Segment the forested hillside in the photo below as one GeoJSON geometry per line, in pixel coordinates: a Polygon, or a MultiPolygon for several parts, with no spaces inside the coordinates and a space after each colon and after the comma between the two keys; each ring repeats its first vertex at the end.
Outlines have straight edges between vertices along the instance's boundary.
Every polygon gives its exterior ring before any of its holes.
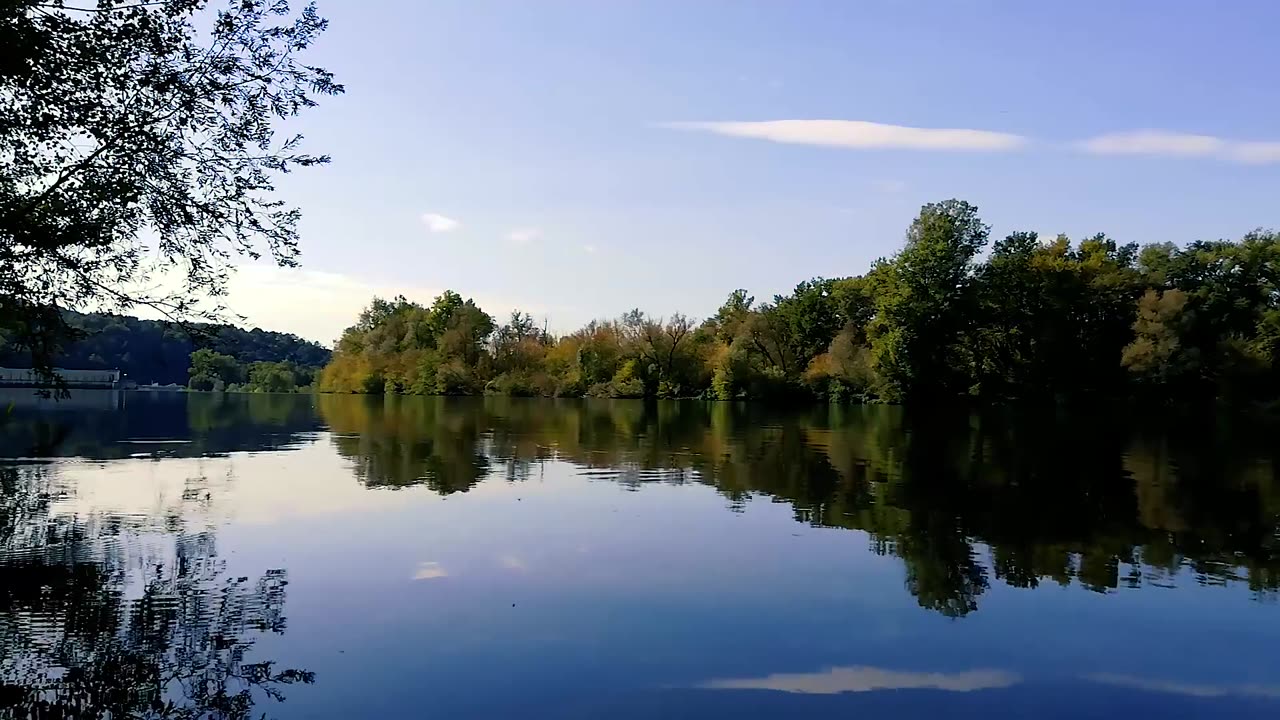
{"type": "MultiPolygon", "coordinates": [[[[110,314],[72,314],[67,315],[68,323],[84,334],[58,354],[56,366],[70,369],[119,369],[138,384],[159,383],[189,384],[192,352],[201,348],[232,358],[242,367],[255,363],[287,363],[305,368],[320,368],[329,361],[331,351],[318,344],[290,334],[256,329],[246,330],[230,326],[200,325],[183,328],[164,322],[110,314]]],[[[0,365],[8,367],[25,367],[30,365],[30,355],[22,349],[6,345],[0,346],[0,365]]]]}
{"type": "Polygon", "coordinates": [[[338,392],[632,397],[811,398],[839,401],[940,401],[970,397],[991,401],[1137,395],[1151,401],[1206,400],[1273,403],[1280,394],[1280,233],[1256,231],[1237,241],[1203,241],[1184,246],[1122,244],[1102,234],[1078,240],[1017,231],[987,249],[989,229],[969,203],[953,200],[925,206],[907,230],[905,247],[858,276],[803,281],[790,293],[759,303],[744,290],[734,291],[715,315],[699,323],[679,314],[661,319],[636,310],[559,337],[550,336],[522,313],[501,325],[470,301],[448,291],[427,308],[404,300],[376,300],[342,336],[321,378],[320,389],[338,392]]]}

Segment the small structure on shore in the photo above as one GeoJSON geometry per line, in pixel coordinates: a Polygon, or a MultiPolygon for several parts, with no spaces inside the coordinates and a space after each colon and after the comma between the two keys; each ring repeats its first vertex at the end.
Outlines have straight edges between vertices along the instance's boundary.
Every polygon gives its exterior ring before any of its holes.
{"type": "MultiPolygon", "coordinates": [[[[80,370],[55,368],[54,373],[62,379],[68,389],[119,389],[123,387],[123,375],[119,369],[103,370],[80,370]]],[[[50,387],[48,379],[33,369],[0,368],[0,387],[35,388],[50,387]]]]}

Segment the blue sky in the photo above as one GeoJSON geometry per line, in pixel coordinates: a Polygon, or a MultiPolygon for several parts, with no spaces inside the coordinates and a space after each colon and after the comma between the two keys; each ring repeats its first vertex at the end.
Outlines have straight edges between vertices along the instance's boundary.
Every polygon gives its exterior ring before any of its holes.
{"type": "Polygon", "coordinates": [[[424,303],[445,287],[475,298],[495,315],[520,306],[563,330],[637,306],[660,316],[678,310],[704,318],[737,286],[766,298],[808,277],[859,274],[877,257],[894,253],[920,204],[955,196],[976,203],[997,237],[1017,228],[1080,236],[1104,231],[1122,241],[1152,242],[1237,237],[1253,227],[1280,225],[1280,102],[1274,46],[1280,3],[901,1],[651,1],[329,0],[319,5],[332,27],[307,59],[335,72],[348,89],[293,124],[333,165],[287,177],[281,192],[304,210],[302,272],[247,268],[232,287],[231,305],[260,325],[331,342],[373,293],[403,293],[424,303]]]}

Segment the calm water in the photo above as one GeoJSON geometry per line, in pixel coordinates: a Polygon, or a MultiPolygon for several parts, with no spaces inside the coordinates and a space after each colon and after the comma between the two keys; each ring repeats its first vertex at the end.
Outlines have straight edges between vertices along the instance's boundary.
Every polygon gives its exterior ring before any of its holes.
{"type": "Polygon", "coordinates": [[[912,416],[884,407],[771,412],[747,405],[473,399],[112,394],[103,391],[53,407],[22,395],[0,432],[0,716],[26,717],[42,705],[74,709],[70,716],[149,717],[211,709],[230,717],[650,718],[939,717],[1280,717],[1280,487],[1274,435],[1223,425],[1134,423],[1113,416],[912,416]]]}

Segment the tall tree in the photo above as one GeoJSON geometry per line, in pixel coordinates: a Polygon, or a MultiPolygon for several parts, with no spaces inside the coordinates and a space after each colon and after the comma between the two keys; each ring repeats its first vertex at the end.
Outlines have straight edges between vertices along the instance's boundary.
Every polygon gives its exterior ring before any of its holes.
{"type": "Polygon", "coordinates": [[[891,261],[876,268],[877,315],[874,345],[876,358],[887,382],[887,391],[892,398],[934,398],[966,390],[970,362],[962,342],[970,316],[973,259],[986,244],[990,228],[980,220],[976,207],[964,201],[952,200],[925,205],[908,230],[905,248],[891,261]]]}

